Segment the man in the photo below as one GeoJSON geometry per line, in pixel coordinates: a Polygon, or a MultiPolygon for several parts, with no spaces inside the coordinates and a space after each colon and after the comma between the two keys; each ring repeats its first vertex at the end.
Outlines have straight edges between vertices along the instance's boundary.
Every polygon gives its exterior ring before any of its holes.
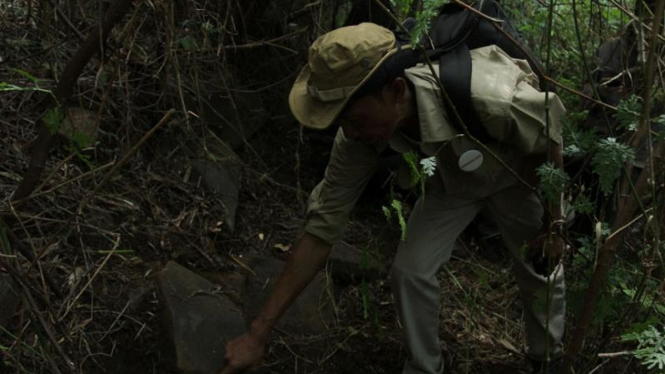
{"type": "MultiPolygon", "coordinates": [[[[540,362],[560,356],[563,330],[564,298],[563,269],[559,265],[549,279],[536,273],[529,259],[532,251],[527,251],[526,259],[520,248],[548,234],[551,224],[542,225],[543,207],[532,190],[524,186],[490,154],[455,131],[443,106],[437,80],[426,65],[406,68],[399,63],[400,50],[391,31],[374,24],[364,23],[335,30],[317,39],[309,50],[309,62],[294,84],[289,99],[292,112],[303,125],[320,130],[334,124],[340,124],[324,179],[311,193],[303,235],[297,242],[272,294],[261,313],[251,324],[248,333],[227,345],[227,366],[222,374],[234,373],[259,364],[270,331],[278,318],[324,265],[334,243],[340,240],[349,214],[371,176],[383,150],[389,147],[401,152],[413,149],[438,160],[438,175],[430,178],[425,193],[416,204],[408,222],[406,239],[400,243],[392,268],[393,288],[409,354],[402,373],[443,373],[443,360],[438,340],[439,288],[436,273],[449,259],[456,238],[482,208],[488,208],[496,220],[510,253],[524,304],[527,335],[526,353],[540,362]]],[[[525,179],[534,175],[534,168],[546,159],[545,151],[551,150],[552,160],[560,160],[559,118],[564,110],[555,94],[549,94],[550,126],[546,125],[545,94],[536,91],[537,79],[524,61],[513,60],[494,45],[472,51],[473,72],[471,86],[473,103],[488,132],[498,140],[488,147],[525,179]]],[[[549,246],[554,257],[561,246],[549,246]]],[[[560,220],[558,214],[548,220],[560,220]]]]}

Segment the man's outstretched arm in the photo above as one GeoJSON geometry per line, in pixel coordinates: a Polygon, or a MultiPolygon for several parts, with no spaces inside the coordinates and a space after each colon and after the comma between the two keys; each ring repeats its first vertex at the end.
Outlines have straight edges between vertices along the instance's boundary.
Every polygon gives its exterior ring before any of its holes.
{"type": "Polygon", "coordinates": [[[252,368],[259,365],[263,357],[268,336],[279,317],[285,312],[295,299],[325,265],[327,259],[331,251],[331,246],[312,234],[306,233],[299,238],[294,247],[293,252],[281,273],[276,286],[261,312],[250,325],[249,331],[245,334],[228,343],[226,347],[226,366],[220,374],[230,374],[240,372],[245,369],[252,368]]]}

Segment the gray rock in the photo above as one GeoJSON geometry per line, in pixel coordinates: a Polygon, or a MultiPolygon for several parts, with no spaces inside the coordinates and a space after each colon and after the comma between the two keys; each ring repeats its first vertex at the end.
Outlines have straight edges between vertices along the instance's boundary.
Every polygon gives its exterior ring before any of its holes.
{"type": "Polygon", "coordinates": [[[209,160],[197,160],[192,162],[192,173],[189,180],[201,184],[206,191],[218,195],[223,204],[223,209],[224,213],[221,218],[225,226],[233,233],[235,223],[235,215],[238,204],[239,184],[240,171],[235,162],[230,161],[226,162],[222,161],[217,162],[209,160]]]}
{"type": "MultiPolygon", "coordinates": [[[[334,306],[332,298],[333,292],[332,282],[324,273],[320,272],[289,308],[276,324],[278,328],[290,334],[298,335],[302,334],[307,335],[319,334],[325,332],[334,322],[334,306]]],[[[247,276],[244,297],[244,305],[243,310],[246,318],[249,322],[254,319],[262,309],[273,289],[284,266],[284,262],[267,257],[257,256],[251,256],[242,261],[255,273],[247,276]]]]}
{"type": "Polygon", "coordinates": [[[225,345],[230,340],[246,332],[245,323],[240,312],[232,302],[225,296],[221,287],[215,285],[191,271],[174,262],[170,262],[156,277],[163,328],[166,336],[163,342],[164,356],[175,371],[187,374],[217,374],[224,366],[225,345]]]}
{"type": "Polygon", "coordinates": [[[334,279],[346,283],[359,283],[364,279],[368,281],[376,279],[383,274],[385,274],[386,264],[380,259],[370,253],[366,253],[347,244],[342,242],[334,246],[328,261],[328,268],[334,279]]]}
{"type": "Polygon", "coordinates": [[[8,321],[16,312],[20,303],[20,297],[16,290],[15,284],[11,276],[0,274],[0,305],[3,305],[0,309],[0,325],[5,327],[8,321]]]}

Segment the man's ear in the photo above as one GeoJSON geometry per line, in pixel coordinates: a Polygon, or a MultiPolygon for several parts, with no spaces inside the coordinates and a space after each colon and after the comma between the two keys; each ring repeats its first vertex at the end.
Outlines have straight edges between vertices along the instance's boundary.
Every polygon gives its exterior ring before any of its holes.
{"type": "Polygon", "coordinates": [[[402,102],[406,94],[408,89],[406,80],[402,77],[396,77],[389,86],[389,87],[394,98],[396,102],[402,102]]]}

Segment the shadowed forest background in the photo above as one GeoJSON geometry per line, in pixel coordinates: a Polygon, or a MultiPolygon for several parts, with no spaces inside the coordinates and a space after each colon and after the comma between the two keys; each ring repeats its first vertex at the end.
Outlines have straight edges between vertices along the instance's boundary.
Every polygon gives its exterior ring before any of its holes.
{"type": "MultiPolygon", "coordinates": [[[[377,5],[382,1],[400,20],[410,15],[423,20],[442,1],[316,0],[183,0],[41,1],[1,0],[0,5],[0,373],[195,373],[222,363],[223,351],[207,352],[243,330],[243,323],[256,314],[301,228],[309,192],[322,178],[336,130],[312,131],[299,126],[289,112],[287,97],[293,81],[307,59],[307,47],[321,34],[342,26],[369,20],[394,29],[394,20],[377,5]],[[201,296],[213,304],[199,305],[206,328],[189,337],[178,335],[179,303],[201,296]],[[193,287],[177,291],[176,280],[193,287]]],[[[503,9],[544,68],[548,86],[562,98],[568,111],[564,126],[566,174],[542,168],[539,190],[543,195],[563,193],[568,207],[566,266],[567,300],[566,365],[576,373],[665,373],[665,265],[660,234],[665,227],[663,165],[665,128],[662,13],[665,0],[642,6],[633,0],[500,0],[503,9]]],[[[357,205],[335,255],[287,320],[272,335],[261,373],[399,373],[406,355],[390,289],[389,267],[418,189],[403,191],[393,184],[392,160],[386,161],[357,205]]],[[[441,344],[448,373],[529,373],[530,366],[522,351],[521,302],[495,227],[481,215],[458,241],[451,263],[439,272],[442,288],[440,330],[441,344]]]]}

